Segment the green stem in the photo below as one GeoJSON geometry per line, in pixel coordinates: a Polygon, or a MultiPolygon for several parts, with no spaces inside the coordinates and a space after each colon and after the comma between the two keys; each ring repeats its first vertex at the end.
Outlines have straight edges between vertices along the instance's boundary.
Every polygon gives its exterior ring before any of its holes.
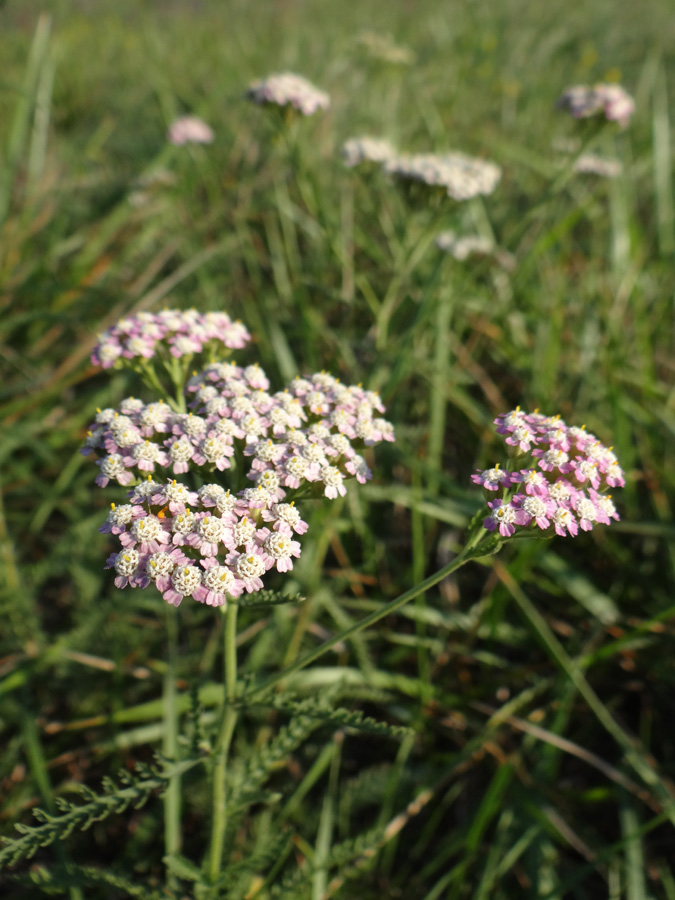
{"type": "Polygon", "coordinates": [[[428,448],[428,460],[429,472],[427,488],[430,496],[437,496],[441,474],[446,421],[446,388],[448,384],[450,367],[449,354],[449,335],[452,312],[452,296],[446,289],[440,292],[437,307],[434,364],[431,381],[430,412],[428,448]]]}
{"type": "MultiPolygon", "coordinates": [[[[416,632],[418,639],[417,651],[418,671],[420,687],[420,703],[423,708],[430,699],[432,691],[430,654],[425,642],[427,630],[424,617],[420,616],[416,623],[416,632]]],[[[412,558],[412,571],[413,579],[416,583],[423,578],[427,559],[425,540],[424,516],[420,510],[414,506],[411,511],[412,558]]],[[[412,485],[414,489],[421,492],[421,478],[419,472],[412,470],[412,485]]],[[[423,609],[426,604],[426,598],[424,593],[419,593],[415,600],[417,609],[423,609]]]]}
{"type": "MultiPolygon", "coordinates": [[[[164,729],[163,754],[174,762],[178,762],[178,712],[176,700],[176,680],[178,649],[178,633],[177,610],[167,603],[166,625],[167,629],[168,652],[167,667],[164,679],[163,701],[164,729]]],[[[171,778],[164,796],[164,825],[165,853],[167,857],[179,854],[181,847],[181,831],[180,827],[181,811],[181,777],[177,775],[171,778]]],[[[175,876],[169,875],[167,880],[175,882],[175,876]]]]}
{"type": "Polygon", "coordinates": [[[437,235],[447,217],[447,211],[444,206],[436,207],[433,212],[430,224],[422,228],[421,235],[415,240],[400,270],[394,274],[384,297],[377,315],[376,330],[376,350],[385,350],[389,339],[388,334],[390,324],[396,310],[403,297],[401,290],[407,278],[427,251],[429,246],[437,235]]]}
{"type": "Polygon", "coordinates": [[[38,642],[42,643],[40,634],[36,626],[37,621],[31,595],[21,586],[21,576],[17,562],[14,545],[12,541],[5,516],[2,484],[0,484],[0,566],[3,572],[3,597],[12,598],[12,602],[3,603],[3,607],[7,610],[9,621],[9,626],[24,649],[30,656],[33,647],[37,648],[38,642]],[[20,598],[19,603],[15,602],[14,598],[20,598]]]}
{"type": "Polygon", "coordinates": [[[216,758],[213,779],[212,831],[209,855],[209,874],[212,884],[216,881],[221,870],[225,835],[227,823],[226,799],[226,782],[228,755],[237,719],[237,712],[235,706],[237,691],[237,670],[236,631],[238,606],[235,602],[227,605],[224,635],[224,663],[225,695],[222,719],[214,753],[216,758]]]}
{"type": "Polygon", "coordinates": [[[172,356],[168,362],[164,362],[175,392],[175,408],[178,413],[186,413],[186,409],[185,394],[184,394],[187,372],[192,360],[192,354],[179,359],[172,356]]]}
{"type": "Polygon", "coordinates": [[[348,628],[341,631],[325,642],[313,651],[288,666],[284,670],[244,693],[240,699],[249,702],[289,676],[314,662],[337,644],[356,634],[402,607],[411,600],[423,593],[468,562],[473,559],[489,556],[497,551],[507,541],[503,538],[487,537],[476,546],[466,547],[451,562],[423,581],[348,628]]]}
{"type": "Polygon", "coordinates": [[[163,383],[156,370],[154,364],[143,358],[139,359],[134,368],[140,375],[145,384],[155,390],[160,396],[175,412],[186,413],[186,405],[184,391],[187,371],[193,356],[186,357],[180,360],[172,356],[163,361],[163,366],[169,377],[171,388],[163,383]]]}
{"type": "Polygon", "coordinates": [[[579,148],[570,157],[560,171],[552,177],[544,193],[538,200],[527,212],[520,222],[520,230],[518,234],[518,239],[522,238],[531,224],[542,218],[542,213],[551,203],[554,198],[563,191],[568,183],[575,175],[575,165],[579,158],[589,151],[597,141],[605,126],[600,124],[595,127],[589,129],[579,148]]]}

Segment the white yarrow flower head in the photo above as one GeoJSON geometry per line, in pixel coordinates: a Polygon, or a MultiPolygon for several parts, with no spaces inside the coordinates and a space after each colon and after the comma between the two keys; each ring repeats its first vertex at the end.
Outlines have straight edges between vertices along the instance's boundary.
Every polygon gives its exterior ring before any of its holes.
{"type": "Polygon", "coordinates": [[[487,239],[472,235],[462,236],[458,235],[453,231],[449,230],[441,233],[436,237],[435,242],[436,247],[459,261],[464,261],[471,255],[489,256],[495,248],[493,242],[487,239]]]}
{"type": "Polygon", "coordinates": [[[345,165],[350,168],[366,163],[385,164],[396,158],[397,151],[387,139],[368,137],[351,138],[342,145],[341,152],[345,165]]]}
{"type": "Polygon", "coordinates": [[[622,164],[618,160],[605,158],[595,154],[587,153],[578,157],[574,163],[574,171],[580,174],[588,174],[606,178],[614,178],[619,176],[622,171],[622,164]]]}
{"type": "Polygon", "coordinates": [[[171,123],[167,135],[169,142],[177,146],[182,146],[189,143],[193,143],[208,144],[213,142],[214,138],[214,133],[208,124],[201,119],[195,116],[184,116],[178,118],[171,123]]]}
{"type": "Polygon", "coordinates": [[[327,110],[330,105],[330,98],[328,94],[320,90],[303,77],[293,73],[286,72],[272,75],[251,84],[247,91],[247,97],[259,104],[276,105],[281,107],[290,106],[305,116],[309,116],[320,110],[327,110]]]}
{"type": "Polygon", "coordinates": [[[439,155],[429,153],[397,156],[385,164],[385,171],[400,179],[416,181],[434,187],[440,187],[446,190],[448,196],[457,201],[464,201],[479,195],[491,195],[501,179],[502,171],[498,165],[487,160],[476,158],[457,152],[439,155]]]}

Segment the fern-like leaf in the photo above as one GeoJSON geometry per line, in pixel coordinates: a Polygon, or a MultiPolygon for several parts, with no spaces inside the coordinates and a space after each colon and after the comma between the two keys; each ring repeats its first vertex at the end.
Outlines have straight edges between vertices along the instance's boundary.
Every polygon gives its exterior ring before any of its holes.
{"type": "Polygon", "coordinates": [[[276,836],[271,835],[265,849],[238,862],[230,863],[217,881],[215,887],[228,900],[244,900],[249,895],[252,878],[254,874],[267,873],[266,879],[270,879],[279,863],[283,864],[292,846],[290,833],[283,828],[276,836]]]}
{"type": "Polygon", "coordinates": [[[229,799],[228,809],[230,813],[241,809],[244,796],[253,795],[261,788],[273,770],[285,763],[288,758],[321,723],[314,715],[300,714],[292,719],[271,741],[256,752],[246,768],[239,783],[232,792],[229,799]]]}
{"type": "Polygon", "coordinates": [[[275,709],[292,714],[303,714],[312,715],[321,720],[323,724],[329,724],[341,728],[345,728],[392,737],[402,737],[414,734],[414,730],[405,726],[396,726],[367,716],[360,710],[352,710],[342,707],[332,709],[323,703],[317,706],[316,701],[301,700],[303,701],[284,701],[273,704],[275,709]]]}
{"type": "Polygon", "coordinates": [[[139,808],[147,802],[153,794],[165,788],[174,775],[181,774],[199,763],[201,759],[190,759],[175,765],[163,763],[162,767],[139,765],[137,773],[121,772],[117,781],[107,777],[102,782],[103,793],[98,794],[85,786],[78,786],[77,790],[85,802],[73,802],[60,797],[59,814],[51,814],[41,809],[34,810],[33,815],[40,824],[36,826],[21,824],[14,826],[22,837],[16,838],[3,838],[4,845],[0,850],[0,868],[13,865],[22,859],[31,858],[39,848],[67,838],[76,830],[86,830],[94,823],[125,811],[130,806],[139,808]]]}
{"type": "Polygon", "coordinates": [[[57,894],[61,895],[70,888],[85,887],[93,885],[107,885],[122,892],[124,896],[138,900],[166,900],[166,896],[146,886],[131,882],[111,871],[68,863],[68,864],[50,869],[42,865],[32,867],[29,873],[10,876],[15,883],[37,888],[50,895],[57,894]]]}
{"type": "Polygon", "coordinates": [[[241,607],[253,608],[258,607],[265,607],[288,604],[299,604],[304,602],[306,598],[299,594],[292,596],[287,595],[271,590],[264,589],[251,594],[245,594],[235,599],[228,601],[236,603],[241,607]]]}

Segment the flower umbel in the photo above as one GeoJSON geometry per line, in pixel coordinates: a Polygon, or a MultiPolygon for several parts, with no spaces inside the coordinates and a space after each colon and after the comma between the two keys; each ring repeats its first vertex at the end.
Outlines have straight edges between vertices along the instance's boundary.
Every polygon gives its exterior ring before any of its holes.
{"type": "Polygon", "coordinates": [[[492,194],[500,180],[502,172],[499,166],[487,160],[476,158],[457,152],[440,155],[428,153],[396,156],[385,164],[385,171],[402,179],[415,181],[445,189],[448,196],[457,201],[464,201],[476,196],[492,194]]]}
{"type": "Polygon", "coordinates": [[[320,90],[300,75],[286,72],[272,75],[251,84],[247,92],[247,97],[259,104],[270,104],[280,106],[291,106],[305,116],[311,115],[321,109],[325,111],[330,105],[330,99],[328,94],[320,90]]]}
{"type": "Polygon", "coordinates": [[[593,86],[577,85],[567,88],[556,103],[557,108],[567,111],[575,118],[587,118],[602,114],[607,121],[616,121],[622,128],[626,127],[635,110],[635,104],[633,99],[624,88],[617,84],[599,83],[593,86]]]}
{"type": "Polygon", "coordinates": [[[345,165],[350,168],[364,163],[386,164],[396,157],[396,149],[387,139],[368,137],[359,137],[347,140],[341,148],[341,152],[345,165]]]}
{"type": "Polygon", "coordinates": [[[558,416],[549,417],[536,412],[527,414],[518,408],[495,418],[497,432],[503,436],[511,451],[510,467],[505,471],[499,465],[473,474],[471,479],[494,497],[488,503],[490,514],[482,521],[485,528],[506,538],[538,528],[543,533],[576,536],[579,530],[590,531],[596,523],[610,524],[611,518],[619,518],[608,490],[625,484],[624,474],[611,448],[607,448],[592,434],[584,428],[570,427],[558,416]]]}
{"type": "Polygon", "coordinates": [[[222,345],[229,349],[240,349],[250,340],[250,335],[241,322],[233,322],[225,312],[201,313],[193,309],[183,310],[164,310],[158,313],[142,312],[118,321],[116,325],[101,334],[91,357],[92,363],[106,369],[121,364],[133,365],[139,360],[152,358],[159,353],[175,358],[193,354],[215,345],[222,345]]]}
{"type": "Polygon", "coordinates": [[[211,143],[214,139],[214,133],[208,124],[201,119],[195,116],[183,116],[173,121],[169,127],[167,135],[169,142],[177,146],[181,146],[190,143],[199,143],[206,144],[211,143]]]}
{"type": "MultiPolygon", "coordinates": [[[[121,548],[108,559],[108,567],[115,567],[118,588],[156,586],[167,602],[177,607],[186,596],[211,606],[224,606],[229,598],[261,589],[267,571],[289,572],[302,549],[296,538],[308,529],[295,505],[295,498],[305,495],[335,499],[346,494],[346,482],[352,478],[363,484],[372,475],[362,453],[375,444],[394,440],[392,425],[380,416],[384,409],[378,394],[358,386],[348,386],[324,372],[293,380],[284,390],[271,394],[269,380],[259,365],[241,367],[232,362],[212,362],[185,384],[183,413],[160,401],[147,404],[136,398],[124,398],[117,409],[100,410],[87,432],[83,454],[99,454],[97,483],[104,488],[110,481],[130,487],[127,503],[112,508],[99,531],[114,534],[121,548]],[[201,488],[189,484],[194,476],[201,488]]],[[[248,332],[224,314],[167,311],[125,319],[104,334],[94,359],[110,358],[103,348],[116,346],[132,366],[142,367],[153,354],[171,354],[179,335],[199,345],[216,340],[227,348],[243,344],[248,332]],[[128,345],[132,337],[141,337],[151,355],[135,355],[128,345]]]]}

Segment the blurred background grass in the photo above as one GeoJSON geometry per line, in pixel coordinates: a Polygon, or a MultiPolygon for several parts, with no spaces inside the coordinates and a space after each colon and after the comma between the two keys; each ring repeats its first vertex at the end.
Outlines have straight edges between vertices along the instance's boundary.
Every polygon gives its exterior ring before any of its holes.
{"type": "MultiPolygon", "coordinates": [[[[0,7],[0,340],[1,488],[0,770],[3,832],[79,780],[96,786],[104,773],[151,756],[161,737],[164,610],[149,592],[118,592],[101,567],[109,545],[96,531],[112,496],[93,488],[93,467],[76,452],[95,410],[139,389],[127,375],[103,376],[87,363],[97,333],[125,312],[173,306],[223,309],[246,322],[257,340],[247,359],[259,359],[274,383],[319,368],[382,391],[398,442],[374,453],[376,480],[341,503],[314,509],[302,559],[284,585],[308,597],[300,612],[286,607],[245,619],[241,655],[250,672],[270,673],[438,568],[461,543],[462,528],[481,502],[469,483],[471,471],[499,459],[489,422],[516,403],[585,424],[614,449],[630,477],[616,498],[623,522],[575,539],[511,547],[489,565],[469,567],[379,628],[360,636],[293,682],[299,692],[346,678],[368,712],[418,730],[401,744],[351,733],[339,747],[329,730],[319,731],[278,776],[280,789],[307,784],[287,816],[299,839],[316,848],[327,797],[335,804],[334,841],[391,818],[427,787],[431,800],[336,896],[434,898],[675,898],[673,779],[674,452],[672,111],[675,23],[667,0],[637,4],[593,3],[326,2],[10,3],[0,7]],[[386,136],[404,151],[459,150],[493,159],[505,168],[494,196],[467,205],[414,203],[381,174],[347,171],[338,157],[343,140],[362,133],[386,136]],[[613,181],[584,176],[563,180],[553,143],[580,133],[553,105],[564,86],[618,79],[636,97],[637,113],[626,132],[595,135],[596,148],[622,161],[625,172],[613,181]],[[242,94],[250,80],[285,68],[301,73],[332,95],[330,112],[298,123],[287,142],[266,110],[247,104],[242,94]],[[440,226],[491,236],[517,259],[513,272],[441,257],[431,239],[440,226]],[[217,133],[210,147],[166,145],[166,126],[183,112],[201,115],[217,133]]],[[[70,838],[65,849],[77,864],[116,865],[142,881],[161,874],[160,801],[70,838]]],[[[211,612],[186,603],[180,608],[183,688],[218,681],[220,637],[211,612]]],[[[196,784],[185,813],[186,854],[201,845],[207,803],[196,784]]],[[[262,845],[279,824],[273,812],[241,823],[241,849],[262,845]]],[[[281,720],[263,710],[238,737],[242,755],[262,722],[274,731],[281,720]]],[[[36,896],[5,873],[7,896],[36,896]]],[[[108,887],[88,888],[86,897],[124,896],[108,887]]],[[[314,882],[296,896],[319,897],[325,885],[314,882]]]]}

